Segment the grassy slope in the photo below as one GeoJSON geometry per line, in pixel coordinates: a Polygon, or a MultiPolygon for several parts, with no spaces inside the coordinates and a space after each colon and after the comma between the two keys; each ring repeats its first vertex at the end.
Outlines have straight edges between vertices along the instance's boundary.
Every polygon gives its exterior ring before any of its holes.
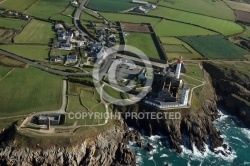
{"type": "Polygon", "coordinates": [[[11,28],[17,29],[21,29],[26,23],[27,21],[16,19],[4,18],[0,18],[0,27],[11,28]]]}
{"type": "Polygon", "coordinates": [[[229,20],[235,20],[235,18],[234,11],[230,8],[222,1],[217,1],[213,2],[212,0],[175,0],[173,4],[173,1],[171,0],[161,0],[159,3],[159,5],[161,5],[172,8],[183,10],[187,11],[201,14],[210,16],[224,19],[229,20]]]}
{"type": "Polygon", "coordinates": [[[157,10],[152,10],[154,11],[149,12],[149,15],[162,17],[179,21],[196,25],[210,29],[218,32],[224,35],[230,35],[242,32],[243,30],[243,28],[239,25],[233,22],[228,21],[220,19],[210,17],[192,13],[180,11],[179,10],[171,9],[163,7],[158,7],[157,10]]]}
{"type": "Polygon", "coordinates": [[[159,55],[152,38],[150,34],[138,33],[129,33],[129,35],[125,37],[126,43],[128,45],[134,46],[135,47],[141,50],[145,54],[149,57],[156,58],[156,59],[160,59],[159,55]]]}
{"type": "Polygon", "coordinates": [[[189,44],[202,54],[207,57],[210,58],[232,58],[234,59],[243,58],[245,54],[246,55],[250,54],[249,52],[236,45],[225,39],[221,36],[209,36],[205,37],[186,37],[180,38],[189,44]]]}
{"type": "Polygon", "coordinates": [[[51,38],[53,38],[54,34],[54,33],[52,30],[52,24],[47,22],[37,20],[33,19],[23,30],[20,34],[15,37],[14,39],[16,43],[42,43],[46,44],[49,43],[51,38]]]}
{"type": "Polygon", "coordinates": [[[38,3],[37,3],[30,8],[26,11],[27,14],[41,18],[45,18],[46,19],[57,14],[61,13],[66,8],[69,3],[69,1],[67,0],[52,0],[54,1],[48,0],[39,0],[38,3]]]}
{"type": "Polygon", "coordinates": [[[29,6],[36,2],[36,0],[20,0],[22,1],[18,0],[4,0],[4,1],[0,3],[0,7],[3,8],[5,8],[18,11],[22,12],[26,10],[29,6]]]}
{"type": "Polygon", "coordinates": [[[106,1],[102,0],[92,0],[88,3],[88,7],[95,10],[102,11],[118,12],[121,11],[137,6],[137,4],[132,3],[131,4],[129,0],[104,0],[106,1]]]}
{"type": "Polygon", "coordinates": [[[36,46],[18,45],[0,45],[0,49],[2,49],[10,52],[20,56],[24,57],[28,59],[39,61],[48,61],[46,60],[48,57],[49,51],[49,47],[47,46],[36,46]]]}
{"type": "Polygon", "coordinates": [[[0,96],[1,99],[0,104],[1,111],[0,112],[1,116],[11,116],[25,114],[38,111],[49,111],[59,109],[61,105],[62,99],[62,78],[39,70],[30,66],[29,68],[17,68],[9,75],[2,80],[0,86],[1,91],[0,96]]]}

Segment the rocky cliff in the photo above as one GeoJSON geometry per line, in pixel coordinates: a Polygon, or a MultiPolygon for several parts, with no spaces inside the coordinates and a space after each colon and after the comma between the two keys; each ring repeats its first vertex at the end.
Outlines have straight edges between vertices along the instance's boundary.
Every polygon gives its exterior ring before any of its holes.
{"type": "Polygon", "coordinates": [[[213,86],[215,87],[217,93],[222,96],[221,98],[221,102],[223,106],[225,106],[227,112],[238,117],[249,129],[250,127],[250,80],[249,63],[239,62],[229,63],[223,62],[225,63],[220,63],[204,62],[203,64],[204,68],[210,75],[212,79],[213,86]]]}
{"type": "MultiPolygon", "coordinates": [[[[41,147],[37,148],[23,147],[18,147],[16,144],[17,141],[15,135],[17,135],[15,127],[13,126],[1,133],[0,160],[0,165],[15,165],[19,166],[44,165],[56,165],[60,166],[71,165],[86,165],[90,166],[111,165],[115,166],[126,165],[136,165],[136,161],[134,153],[130,150],[126,146],[128,142],[131,138],[131,132],[128,131],[126,125],[122,123],[121,127],[114,127],[98,135],[97,138],[89,138],[85,140],[79,140],[75,145],[69,146],[65,145],[59,147],[55,145],[45,149],[41,147]]],[[[44,139],[48,139],[45,136],[44,139]]],[[[57,138],[59,141],[60,137],[57,138]]]]}
{"type": "Polygon", "coordinates": [[[220,133],[215,127],[213,123],[214,120],[219,117],[217,109],[215,92],[210,82],[208,75],[206,73],[207,82],[204,86],[198,89],[194,90],[194,95],[199,101],[192,101],[192,107],[184,109],[176,110],[169,110],[165,112],[172,112],[172,111],[181,113],[181,118],[173,120],[174,119],[158,119],[136,118],[127,118],[125,112],[135,112],[139,113],[152,112],[159,112],[161,111],[143,104],[126,107],[116,107],[115,110],[122,112],[126,122],[130,126],[132,126],[138,129],[139,131],[144,130],[146,135],[156,135],[161,134],[168,137],[168,141],[173,149],[180,153],[182,152],[182,145],[183,145],[192,150],[195,145],[201,152],[205,151],[205,145],[207,144],[211,150],[217,153],[221,153],[224,155],[228,155],[221,151],[216,151],[216,148],[222,146],[227,150],[228,148],[224,143],[223,145],[223,140],[220,135],[220,133]]]}

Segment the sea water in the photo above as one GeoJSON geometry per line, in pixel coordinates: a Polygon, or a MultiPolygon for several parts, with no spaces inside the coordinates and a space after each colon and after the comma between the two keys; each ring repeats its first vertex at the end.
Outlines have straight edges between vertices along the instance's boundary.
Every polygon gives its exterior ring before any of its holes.
{"type": "Polygon", "coordinates": [[[135,143],[130,143],[130,148],[136,153],[137,159],[137,165],[142,166],[163,166],[166,164],[175,166],[192,165],[224,165],[222,166],[230,165],[239,166],[246,165],[250,165],[250,130],[244,127],[240,121],[236,117],[225,114],[224,110],[219,110],[221,117],[214,122],[217,129],[221,131],[222,137],[224,138],[224,142],[232,148],[232,154],[227,156],[226,157],[220,154],[215,154],[209,150],[208,145],[205,145],[206,151],[202,153],[198,151],[196,147],[193,145],[194,152],[182,145],[183,152],[180,154],[176,153],[175,151],[170,149],[169,144],[166,137],[160,136],[154,136],[148,137],[142,135],[142,139],[144,146],[148,143],[152,145],[155,149],[149,153],[144,149],[136,147],[135,143]]]}

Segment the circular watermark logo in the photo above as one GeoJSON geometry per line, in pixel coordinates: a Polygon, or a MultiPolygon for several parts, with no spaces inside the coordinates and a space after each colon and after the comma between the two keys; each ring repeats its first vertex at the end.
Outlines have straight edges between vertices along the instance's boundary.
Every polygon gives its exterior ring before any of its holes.
{"type": "Polygon", "coordinates": [[[116,105],[124,106],[133,104],[140,101],[143,97],[144,98],[151,89],[153,80],[153,70],[152,65],[147,55],[139,49],[132,46],[126,45],[119,45],[107,49],[103,49],[98,53],[96,62],[92,73],[94,85],[97,91],[100,95],[101,100],[105,100],[105,102],[112,103],[116,105]]]}

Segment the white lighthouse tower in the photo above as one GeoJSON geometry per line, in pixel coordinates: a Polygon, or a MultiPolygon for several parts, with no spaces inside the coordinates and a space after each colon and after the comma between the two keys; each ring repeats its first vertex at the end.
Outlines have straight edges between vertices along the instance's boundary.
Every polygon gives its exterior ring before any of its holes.
{"type": "Polygon", "coordinates": [[[179,102],[183,105],[187,105],[188,103],[188,98],[190,90],[189,88],[184,88],[182,94],[181,101],[179,102]]]}
{"type": "Polygon", "coordinates": [[[179,79],[181,70],[182,62],[183,64],[182,57],[180,56],[177,62],[177,65],[175,73],[176,78],[179,79]]]}

